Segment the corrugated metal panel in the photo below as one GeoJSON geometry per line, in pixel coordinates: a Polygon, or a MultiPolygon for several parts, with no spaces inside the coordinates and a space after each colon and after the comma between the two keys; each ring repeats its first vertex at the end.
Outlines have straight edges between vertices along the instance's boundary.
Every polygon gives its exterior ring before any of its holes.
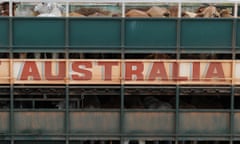
{"type": "Polygon", "coordinates": [[[149,134],[156,133],[160,133],[169,134],[174,133],[175,126],[174,122],[175,118],[175,114],[172,112],[125,112],[124,119],[124,131],[127,133],[136,133],[134,134],[141,133],[149,134]]]}
{"type": "Polygon", "coordinates": [[[45,133],[63,133],[64,131],[64,112],[15,112],[14,115],[14,120],[15,132],[18,133],[36,133],[34,134],[40,133],[38,134],[45,133]]]}
{"type": "Polygon", "coordinates": [[[237,35],[236,42],[237,48],[240,48],[240,20],[238,18],[237,25],[237,30],[236,28],[237,35]]]}
{"type": "Polygon", "coordinates": [[[54,18],[44,18],[34,19],[36,18],[30,19],[18,18],[13,20],[13,45],[18,46],[27,46],[31,45],[36,46],[46,46],[43,48],[47,48],[47,46],[64,46],[65,42],[65,21],[64,19],[54,18]]]}
{"type": "Polygon", "coordinates": [[[182,19],[181,28],[181,46],[184,47],[194,48],[205,47],[208,49],[212,47],[221,48],[227,47],[231,48],[232,44],[232,20],[230,19],[182,19]]]}
{"type": "Polygon", "coordinates": [[[229,133],[230,127],[230,117],[229,113],[221,112],[182,112],[178,115],[180,115],[179,120],[179,131],[180,129],[181,133],[188,134],[224,134],[229,133]]]}
{"type": "Polygon", "coordinates": [[[9,31],[8,19],[4,18],[1,18],[0,21],[0,47],[3,46],[7,46],[9,43],[9,34],[8,29],[9,31]]]}
{"type": "Polygon", "coordinates": [[[9,131],[9,121],[10,123],[9,118],[9,112],[0,112],[0,133],[8,133],[9,131]]]}
{"type": "Polygon", "coordinates": [[[234,112],[234,125],[233,129],[235,130],[233,130],[235,134],[240,134],[240,122],[239,124],[240,118],[240,112],[236,112],[235,114],[234,112]]]}
{"type": "Polygon", "coordinates": [[[121,40],[121,20],[119,19],[70,19],[69,22],[69,29],[70,45],[73,46],[120,46],[121,40]]]}
{"type": "Polygon", "coordinates": [[[120,117],[119,112],[70,112],[70,132],[73,133],[114,133],[118,133],[120,129],[119,125],[120,123],[120,117]]]}
{"type": "Polygon", "coordinates": [[[176,19],[126,19],[126,30],[125,34],[126,40],[126,46],[136,46],[147,48],[147,46],[171,47],[175,47],[176,45],[177,32],[176,31],[177,28],[176,19]]]}

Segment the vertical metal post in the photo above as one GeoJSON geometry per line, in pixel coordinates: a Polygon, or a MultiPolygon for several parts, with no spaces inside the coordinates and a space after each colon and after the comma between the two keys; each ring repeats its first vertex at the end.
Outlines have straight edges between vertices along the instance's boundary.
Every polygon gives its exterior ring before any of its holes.
{"type": "Polygon", "coordinates": [[[236,44],[237,30],[237,19],[232,19],[232,59],[235,60],[236,56],[236,44]]]}
{"type": "MultiPolygon", "coordinates": [[[[231,93],[230,108],[230,144],[233,144],[234,127],[234,113],[235,115],[234,107],[234,103],[235,99],[234,101],[235,96],[234,98],[235,92],[235,86],[232,85],[231,89],[231,93]]],[[[236,58],[236,45],[237,29],[237,21],[238,20],[234,19],[232,21],[232,28],[233,26],[232,31],[232,60],[235,60],[236,58]]],[[[235,3],[234,16],[235,18],[237,15],[237,8],[235,3]]]]}
{"type": "Polygon", "coordinates": [[[124,141],[125,137],[123,136],[124,132],[124,115],[125,117],[124,113],[125,115],[124,110],[124,86],[125,85],[121,84],[121,100],[120,115],[120,136],[121,134],[120,139],[120,144],[124,144],[124,141]]]}
{"type": "Polygon", "coordinates": [[[122,11],[122,16],[124,19],[125,15],[125,0],[122,0],[122,9],[121,7],[122,11]]]}
{"type": "Polygon", "coordinates": [[[230,106],[231,104],[230,111],[230,144],[234,143],[233,142],[234,127],[234,98],[235,88],[233,85],[231,88],[231,102],[230,106]]]}
{"type": "MultiPolygon", "coordinates": [[[[11,140],[11,144],[14,144],[14,133],[15,129],[14,120],[14,85],[12,80],[13,72],[12,68],[13,52],[13,17],[8,17],[9,19],[9,26],[8,24],[9,28],[9,52],[10,56],[9,54],[10,60],[10,81],[9,79],[10,83],[10,123],[9,121],[10,127],[9,125],[10,130],[11,140]]],[[[9,5],[10,11],[10,16],[12,16],[12,2],[11,0],[9,5]]]]}
{"type": "Polygon", "coordinates": [[[69,58],[69,17],[65,17],[65,59],[68,60],[69,58]]]}
{"type": "Polygon", "coordinates": [[[180,2],[178,4],[178,12],[177,27],[177,35],[176,33],[177,37],[176,40],[177,40],[176,44],[177,48],[176,47],[177,54],[176,58],[179,59],[180,59],[180,51],[181,43],[180,45],[181,39],[180,35],[181,37],[181,6],[182,6],[180,2]]]}
{"type": "Polygon", "coordinates": [[[178,4],[178,18],[181,18],[182,8],[182,3],[180,1],[178,4]]]}
{"type": "Polygon", "coordinates": [[[13,9],[13,4],[12,0],[9,0],[9,16],[12,17],[13,15],[13,14],[12,7],[13,9]]]}
{"type": "Polygon", "coordinates": [[[180,95],[179,91],[180,91],[179,85],[176,85],[176,104],[175,102],[176,105],[175,118],[176,116],[175,121],[175,144],[178,144],[178,140],[179,130],[179,101],[180,95]]]}
{"type": "Polygon", "coordinates": [[[66,14],[66,17],[69,17],[69,2],[66,2],[66,12],[65,10],[66,14]]]}
{"type": "Polygon", "coordinates": [[[235,2],[234,7],[234,18],[237,18],[238,16],[238,4],[239,3],[235,2]]]}
{"type": "MultiPolygon", "coordinates": [[[[121,19],[121,70],[120,68],[121,72],[121,78],[120,82],[121,86],[121,98],[120,115],[120,136],[121,134],[120,139],[120,144],[123,144],[124,142],[125,137],[123,136],[124,132],[124,125],[125,127],[124,118],[125,114],[124,111],[125,113],[124,104],[124,95],[125,91],[124,80],[124,64],[123,60],[125,59],[125,27],[126,21],[125,23],[125,19],[124,15],[121,19]]],[[[125,9],[125,6],[124,3],[122,9],[125,9]]]]}
{"type": "Polygon", "coordinates": [[[10,129],[11,140],[11,144],[14,144],[14,136],[13,135],[15,130],[14,127],[14,98],[13,91],[14,93],[14,88],[13,84],[11,84],[10,89],[10,123],[9,121],[10,127],[9,125],[10,129]]]}
{"type": "MultiPolygon", "coordinates": [[[[68,84],[65,85],[65,102],[66,106],[65,117],[65,132],[66,144],[69,144],[69,88],[68,79],[64,82],[68,84]]],[[[68,16],[64,18],[65,20],[65,57],[66,67],[68,70],[68,61],[67,61],[69,58],[69,16],[68,18],[69,14],[69,2],[67,2],[66,5],[66,16],[68,16]]],[[[67,72],[66,77],[67,79],[69,74],[67,72]]]]}
{"type": "Polygon", "coordinates": [[[69,144],[69,86],[68,83],[65,87],[65,107],[66,105],[65,112],[65,132],[66,144],[69,144]]]}
{"type": "MultiPolygon", "coordinates": [[[[177,37],[177,43],[176,41],[177,45],[175,46],[177,46],[176,50],[177,54],[176,58],[179,59],[180,59],[180,51],[181,43],[180,45],[181,39],[181,18],[182,4],[180,1],[178,4],[178,12],[177,27],[177,35],[176,33],[177,37]]],[[[176,101],[175,106],[176,104],[175,117],[175,144],[178,144],[179,127],[179,96],[180,98],[179,89],[179,85],[176,85],[176,93],[175,98],[176,96],[176,101]]]]}
{"type": "MultiPolygon", "coordinates": [[[[181,43],[180,45],[181,39],[181,16],[182,8],[182,4],[180,1],[178,4],[178,12],[177,27],[177,54],[176,58],[179,59],[180,59],[180,51],[181,43]]],[[[175,144],[178,144],[179,127],[179,96],[180,98],[179,89],[179,85],[176,85],[176,101],[175,106],[176,104],[175,117],[176,117],[175,120],[175,144]]]]}

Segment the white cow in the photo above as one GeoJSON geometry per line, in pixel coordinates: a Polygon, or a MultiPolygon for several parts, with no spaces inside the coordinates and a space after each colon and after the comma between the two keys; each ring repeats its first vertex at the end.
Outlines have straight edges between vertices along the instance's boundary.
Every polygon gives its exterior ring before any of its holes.
{"type": "Polygon", "coordinates": [[[57,3],[53,3],[51,2],[47,3],[43,2],[38,4],[34,7],[34,11],[39,13],[38,17],[61,17],[63,12],[65,8],[61,5],[57,3]]]}

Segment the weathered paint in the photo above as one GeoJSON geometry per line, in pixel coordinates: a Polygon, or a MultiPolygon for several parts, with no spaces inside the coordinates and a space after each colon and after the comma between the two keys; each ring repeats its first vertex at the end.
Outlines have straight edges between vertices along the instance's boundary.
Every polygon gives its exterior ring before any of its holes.
{"type": "Polygon", "coordinates": [[[204,47],[208,49],[213,46],[217,48],[222,48],[231,47],[232,45],[232,19],[185,19],[187,20],[182,20],[181,29],[181,46],[183,47],[194,48],[196,45],[197,49],[203,47],[204,47]]]}
{"type": "Polygon", "coordinates": [[[49,133],[64,133],[64,112],[14,112],[14,123],[15,133],[34,133],[38,134],[49,133]]]}
{"type": "Polygon", "coordinates": [[[4,18],[6,19],[0,19],[0,47],[5,46],[7,46],[9,43],[9,34],[8,30],[9,28],[8,23],[8,19],[4,18]]]}
{"type": "Polygon", "coordinates": [[[0,112],[0,133],[8,133],[10,131],[9,126],[10,121],[9,118],[9,112],[0,112]]]}
{"type": "Polygon", "coordinates": [[[180,112],[179,115],[180,115],[179,122],[179,130],[181,133],[188,134],[224,134],[229,132],[230,128],[230,114],[226,112],[180,112]]]}
{"type": "Polygon", "coordinates": [[[35,60],[19,60],[15,59],[8,61],[0,59],[0,69],[6,70],[0,72],[0,83],[31,84],[67,84],[65,83],[74,84],[124,84],[147,84],[145,85],[154,84],[160,85],[169,84],[198,84],[202,85],[209,84],[221,85],[232,84],[240,84],[240,77],[239,73],[240,69],[240,61],[222,60],[170,60],[69,60],[41,60],[43,59],[35,60]]]}
{"type": "Polygon", "coordinates": [[[120,121],[120,116],[119,112],[101,112],[88,111],[84,112],[70,112],[70,120],[69,124],[70,132],[73,133],[118,133],[120,130],[120,125],[119,127],[120,121]]]}
{"type": "Polygon", "coordinates": [[[177,49],[177,45],[180,45],[182,50],[187,49],[201,50],[203,48],[208,51],[213,51],[216,49],[222,49],[231,51],[232,46],[239,46],[239,19],[237,19],[237,25],[233,31],[234,19],[183,19],[179,20],[180,26],[178,30],[178,19],[120,19],[122,18],[110,19],[106,18],[100,19],[87,18],[81,19],[67,18],[69,19],[61,18],[13,18],[12,22],[13,26],[12,28],[8,27],[9,23],[8,19],[4,18],[1,18],[0,23],[0,32],[5,33],[4,37],[0,36],[0,44],[9,45],[10,43],[14,46],[13,49],[18,50],[31,49],[32,51],[49,50],[64,49],[66,45],[70,49],[90,49],[88,48],[97,49],[106,49],[111,48],[117,50],[121,47],[123,47],[127,50],[144,50],[148,49],[171,50],[173,51],[177,49]],[[233,35],[237,35],[236,42],[232,45],[233,35]],[[10,34],[7,32],[11,32],[12,40],[7,39],[10,34]],[[68,25],[65,24],[68,19],[68,25]]]}
{"type": "Polygon", "coordinates": [[[70,19],[69,22],[69,45],[72,46],[101,46],[120,46],[121,44],[121,20],[119,19],[70,19]]]}
{"type": "Polygon", "coordinates": [[[233,129],[234,133],[239,134],[240,132],[240,122],[239,124],[240,118],[240,112],[235,112],[234,115],[234,125],[233,129]]]}
{"type": "Polygon", "coordinates": [[[39,46],[43,45],[48,46],[59,46],[55,48],[57,48],[61,46],[64,46],[65,42],[65,30],[64,32],[65,26],[64,19],[51,19],[45,18],[47,19],[37,19],[39,20],[31,19],[14,19],[13,22],[13,45],[18,46],[39,46]]]}
{"type": "MultiPolygon", "coordinates": [[[[127,19],[126,21],[125,28],[126,26],[125,34],[126,42],[126,46],[133,46],[140,47],[145,49],[146,47],[151,46],[168,47],[172,47],[176,46],[176,40],[177,36],[176,30],[177,26],[176,19],[165,19],[164,21],[157,19],[127,19]]],[[[130,49],[132,47],[130,47],[126,49],[130,49]]],[[[133,49],[137,49],[139,48],[135,48],[133,49]]]]}
{"type": "Polygon", "coordinates": [[[127,133],[136,133],[134,134],[141,133],[150,133],[148,134],[157,133],[162,133],[169,134],[174,133],[175,126],[174,122],[175,118],[175,116],[174,112],[125,112],[124,115],[124,132],[127,133]]]}

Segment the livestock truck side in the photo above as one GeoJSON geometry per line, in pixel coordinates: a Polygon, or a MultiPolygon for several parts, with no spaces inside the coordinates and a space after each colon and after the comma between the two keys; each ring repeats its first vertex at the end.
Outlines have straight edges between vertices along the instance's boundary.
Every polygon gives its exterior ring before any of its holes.
{"type": "Polygon", "coordinates": [[[214,1],[166,0],[101,0],[97,1],[91,0],[49,1],[12,0],[8,1],[1,1],[0,32],[0,144],[134,144],[182,144],[186,143],[193,144],[212,144],[223,143],[238,144],[240,140],[240,96],[240,11],[240,2],[236,0],[214,1]]]}

